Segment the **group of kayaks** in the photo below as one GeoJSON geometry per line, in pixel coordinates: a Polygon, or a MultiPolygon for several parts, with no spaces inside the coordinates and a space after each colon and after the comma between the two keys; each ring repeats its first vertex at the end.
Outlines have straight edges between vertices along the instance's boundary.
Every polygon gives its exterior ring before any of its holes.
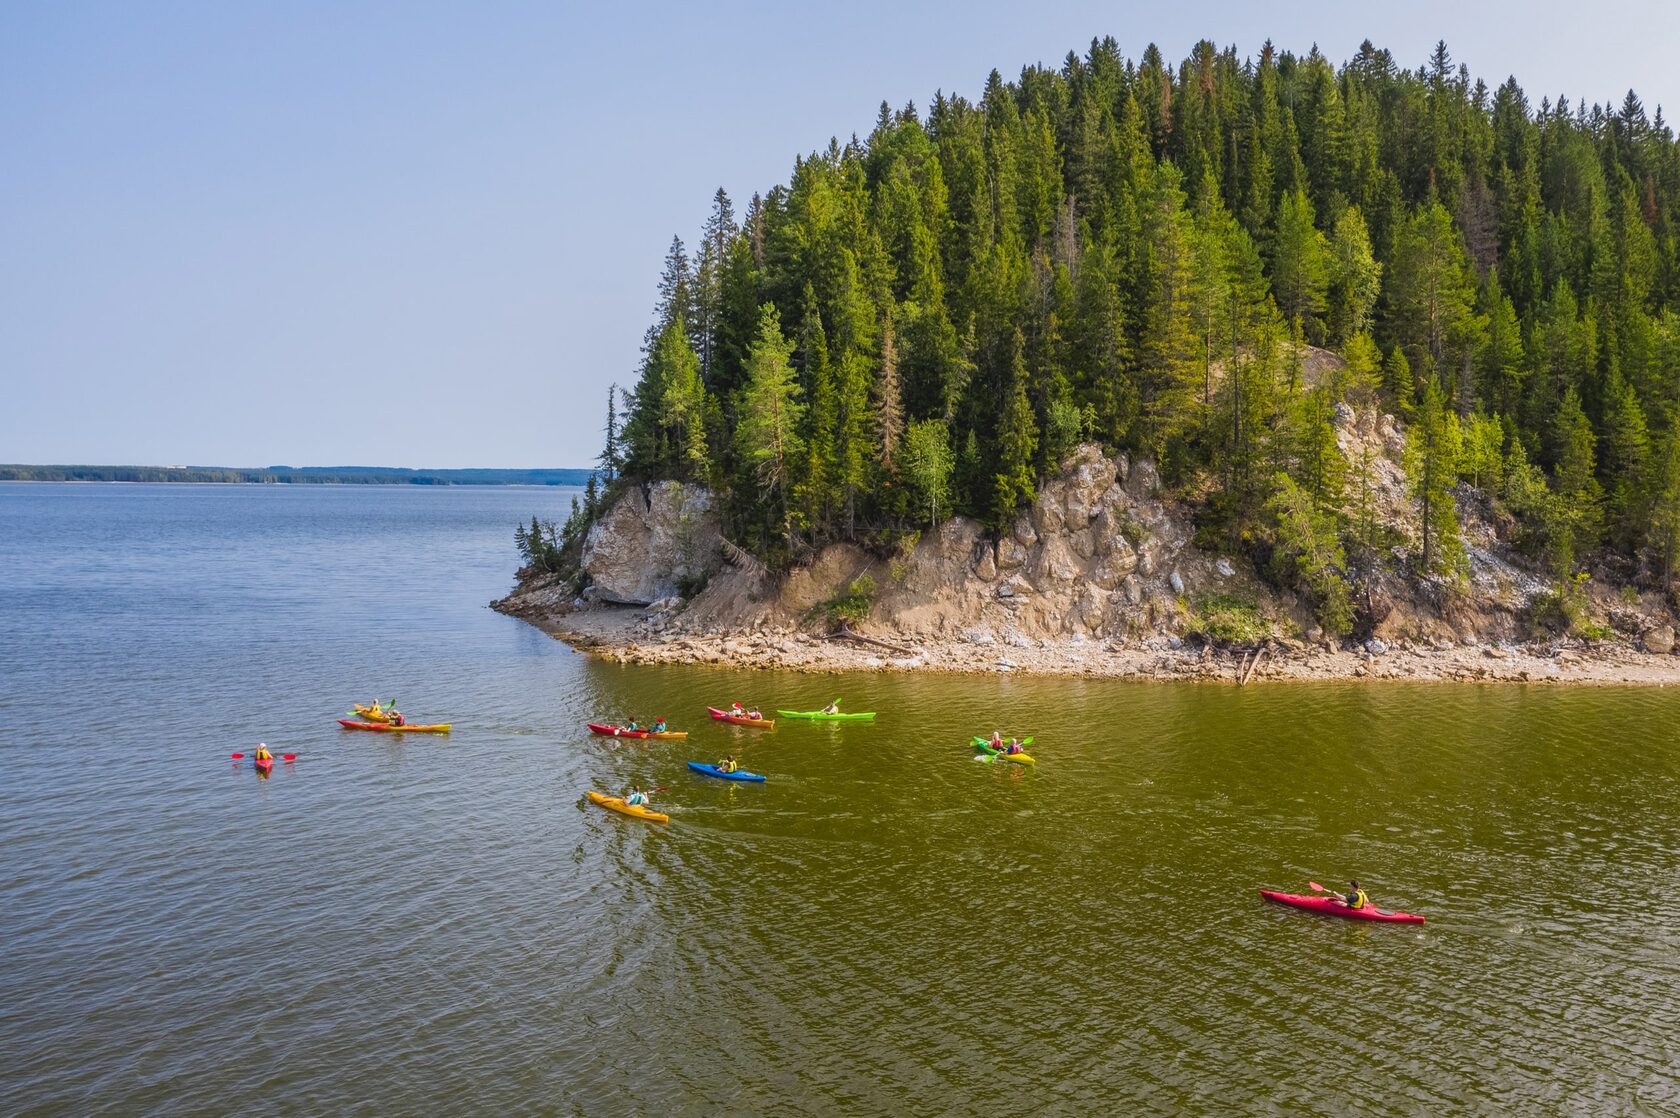
{"type": "MultiPolygon", "coordinates": [[[[637,726],[633,728],[611,723],[588,722],[587,727],[592,734],[636,740],[687,740],[687,731],[651,730],[637,726]]],[[[652,822],[669,822],[669,816],[644,805],[628,803],[623,797],[611,796],[591,790],[586,793],[589,801],[609,810],[652,822]]],[[[687,761],[687,768],[696,774],[726,781],[746,783],[765,783],[767,776],[738,768],[724,769],[717,765],[696,761],[687,761]]],[[[775,729],[775,719],[764,718],[754,711],[708,707],[708,713],[714,721],[752,728],[775,729]]],[[[785,719],[817,721],[874,721],[876,712],[841,713],[836,710],[802,711],[778,710],[776,714],[785,719]]]]}
{"type": "MultiPolygon", "coordinates": [[[[1369,903],[1357,907],[1314,882],[1309,884],[1324,895],[1295,894],[1262,889],[1259,895],[1269,902],[1329,916],[1368,922],[1423,924],[1425,916],[1386,909],[1369,903]]],[[[1009,744],[975,735],[970,741],[977,761],[1036,766],[1036,759],[1022,749],[1011,753],[1009,744]]],[[[670,816],[643,804],[630,804],[623,798],[591,790],[586,793],[588,801],[612,811],[650,822],[668,823],[670,816]]],[[[629,729],[615,724],[590,722],[587,728],[595,735],[642,739],[686,740],[688,732],[629,729]]],[[[698,775],[734,782],[765,783],[766,776],[740,769],[727,771],[714,764],[688,760],[687,768],[698,775]]],[[[844,721],[873,721],[875,712],[843,714],[834,712],[777,710],[776,714],[785,719],[844,721]]],[[[755,728],[774,729],[775,720],[708,706],[710,717],[716,721],[755,728]]],[[[1030,736],[1018,740],[1019,747],[1030,745],[1035,740],[1030,736]]]]}
{"type": "MultiPolygon", "coordinates": [[[[649,730],[633,723],[629,726],[606,722],[589,722],[585,725],[594,735],[638,740],[686,740],[687,731],[649,730]]],[[[1036,759],[1020,748],[1012,753],[1009,746],[977,736],[970,739],[978,761],[1036,765],[1036,759]]],[[[668,822],[669,816],[644,805],[628,803],[624,798],[589,790],[587,797],[591,802],[610,810],[648,821],[668,822]]],[[[837,699],[830,709],[811,711],[776,710],[777,715],[785,720],[873,722],[876,712],[839,712],[837,699]]],[[[735,709],[706,708],[712,720],[733,725],[762,729],[775,729],[775,719],[764,718],[756,710],[748,711],[738,705],[735,709]]],[[[740,769],[724,769],[715,764],[688,760],[687,768],[698,775],[734,782],[763,783],[768,779],[763,775],[740,769]]],[[[1033,742],[1032,736],[1018,742],[1022,746],[1033,742]]]]}
{"type": "MultiPolygon", "coordinates": [[[[1264,889],[1258,891],[1266,901],[1319,914],[1351,920],[1387,923],[1422,924],[1427,919],[1422,915],[1386,909],[1370,904],[1351,906],[1345,898],[1310,881],[1317,894],[1296,894],[1264,889]]],[[[412,724],[405,721],[390,708],[377,703],[352,705],[354,718],[338,719],[340,726],[352,730],[378,732],[448,733],[452,724],[412,724]]],[[[970,740],[977,761],[1036,766],[1036,759],[1022,749],[1013,751],[998,739],[975,736],[970,740]]],[[[687,731],[656,730],[605,723],[588,722],[587,727],[592,734],[636,740],[687,740],[687,731]]],[[[668,823],[669,815],[642,804],[630,804],[623,798],[589,790],[586,799],[603,808],[645,821],[668,823]]],[[[699,775],[732,782],[765,783],[766,776],[741,769],[726,770],[714,764],[688,760],[686,768],[699,775]]],[[[874,721],[875,712],[842,713],[835,710],[809,711],[777,710],[780,718],[813,721],[874,721]]],[[[752,716],[758,713],[707,707],[710,717],[716,721],[753,728],[774,729],[775,720],[752,716]]],[[[275,765],[272,756],[253,759],[258,773],[268,775],[275,765]]],[[[1035,740],[1030,736],[1018,740],[1019,747],[1030,745],[1035,740]]]]}

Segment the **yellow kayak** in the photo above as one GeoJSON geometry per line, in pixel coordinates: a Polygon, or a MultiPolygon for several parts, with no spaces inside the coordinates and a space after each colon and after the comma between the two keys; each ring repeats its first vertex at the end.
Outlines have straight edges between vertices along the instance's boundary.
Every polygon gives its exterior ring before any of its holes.
{"type": "Polygon", "coordinates": [[[585,793],[590,801],[612,811],[649,821],[665,823],[669,821],[668,815],[637,805],[629,805],[621,797],[612,797],[590,790],[585,793]]]}

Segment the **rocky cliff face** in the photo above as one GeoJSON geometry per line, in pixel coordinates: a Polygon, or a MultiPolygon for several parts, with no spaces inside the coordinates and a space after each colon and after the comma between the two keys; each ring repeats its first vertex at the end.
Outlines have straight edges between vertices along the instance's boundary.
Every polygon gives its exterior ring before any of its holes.
{"type": "Polygon", "coordinates": [[[689,630],[790,630],[811,622],[823,604],[867,572],[880,592],[861,630],[895,638],[944,637],[979,643],[1017,643],[1046,638],[1122,638],[1183,629],[1188,601],[1203,593],[1236,592],[1281,608],[1255,577],[1225,558],[1205,555],[1193,545],[1189,511],[1163,497],[1154,465],[1107,458],[1097,446],[1080,446],[1004,536],[994,541],[977,522],[955,517],[923,536],[908,555],[882,561],[849,544],[824,548],[814,563],[771,586],[745,572],[725,570],[669,626],[689,630]]]}
{"type": "Polygon", "coordinates": [[[953,519],[922,539],[907,564],[888,568],[873,617],[905,635],[960,636],[975,643],[1014,643],[1031,638],[1122,637],[1182,627],[1185,601],[1195,594],[1226,591],[1260,595],[1261,588],[1228,561],[1204,555],[1192,544],[1187,512],[1163,500],[1153,464],[1108,459],[1095,445],[1078,448],[1058,477],[1047,482],[1007,535],[991,541],[973,521],[953,519]]]}
{"type": "Polygon", "coordinates": [[[618,604],[647,605],[677,596],[686,580],[702,580],[716,570],[721,562],[721,538],[710,491],[700,486],[667,481],[627,490],[589,530],[583,546],[582,566],[587,579],[585,599],[618,604]]]}
{"type": "MultiPolygon", "coordinates": [[[[749,561],[727,566],[711,495],[702,488],[668,481],[624,492],[588,533],[583,554],[586,601],[655,606],[639,627],[648,636],[774,634],[826,628],[823,606],[867,573],[878,593],[858,633],[901,644],[1077,648],[1088,640],[1112,647],[1175,647],[1191,627],[1199,601],[1228,594],[1268,618],[1284,644],[1320,641],[1309,602],[1262,580],[1247,559],[1205,553],[1193,544],[1193,509],[1164,492],[1152,462],[1108,458],[1095,444],[1079,447],[1004,534],[997,538],[973,521],[956,517],[922,535],[910,551],[885,559],[850,544],[828,545],[808,566],[774,579],[749,561]],[[683,602],[678,593],[710,578],[702,592],[683,602]]],[[[1458,499],[1470,570],[1468,583],[1455,589],[1409,579],[1389,563],[1367,598],[1370,648],[1413,647],[1441,650],[1459,646],[1522,643],[1534,636],[1526,611],[1547,582],[1505,546],[1486,500],[1465,486],[1458,499]]],[[[1393,533],[1401,560],[1418,545],[1399,461],[1404,439],[1391,417],[1342,409],[1336,415],[1338,444],[1350,461],[1371,461],[1374,513],[1393,533]]],[[[1595,585],[1594,612],[1632,646],[1663,653],[1674,647],[1673,620],[1660,596],[1595,585]]],[[[578,607],[558,579],[533,578],[496,608],[540,621],[578,607]]]]}

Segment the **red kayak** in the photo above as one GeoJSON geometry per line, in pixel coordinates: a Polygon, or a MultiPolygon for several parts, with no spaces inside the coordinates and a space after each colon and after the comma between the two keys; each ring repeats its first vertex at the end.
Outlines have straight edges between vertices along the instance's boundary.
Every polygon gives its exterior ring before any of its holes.
{"type": "Polygon", "coordinates": [[[708,707],[709,715],[715,720],[737,725],[761,728],[774,728],[774,719],[757,719],[737,715],[715,708],[708,707]]]}
{"type": "Polygon", "coordinates": [[[265,775],[271,772],[274,762],[272,758],[266,759],[257,758],[252,761],[256,771],[265,775]]]}
{"type": "Polygon", "coordinates": [[[1426,918],[1420,915],[1381,909],[1373,905],[1360,909],[1350,908],[1345,901],[1338,897],[1291,894],[1260,889],[1261,896],[1270,901],[1327,915],[1350,919],[1380,922],[1411,923],[1424,923],[1426,918]]]}

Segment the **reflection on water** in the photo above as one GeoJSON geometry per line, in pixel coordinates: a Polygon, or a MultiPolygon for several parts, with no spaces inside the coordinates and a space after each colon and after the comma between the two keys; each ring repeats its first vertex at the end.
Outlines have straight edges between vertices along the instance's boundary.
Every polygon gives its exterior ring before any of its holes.
{"type": "Polygon", "coordinates": [[[266,1109],[278,1112],[690,1111],[795,1114],[1129,1112],[1672,1112],[1680,1107],[1680,911],[1674,875],[1680,784],[1672,690],[1156,685],[993,677],[811,676],[593,662],[482,605],[507,586],[514,522],[563,512],[566,491],[0,486],[0,910],[0,1093],[21,1113],[266,1109]],[[1380,904],[1429,914],[1425,926],[1371,926],[1265,905],[1256,892],[1359,877],[1380,904]],[[736,700],[810,710],[839,693],[876,723],[782,723],[768,732],[713,724],[703,708],[736,700]],[[455,721],[449,737],[350,734],[333,720],[374,693],[397,694],[415,719],[455,721]],[[665,712],[688,742],[591,738],[584,720],[665,712]],[[969,735],[1032,734],[1037,767],[973,763],[969,735]],[[583,795],[658,785],[662,826],[600,810],[583,795]],[[728,752],[767,783],[734,785],[686,770],[728,752]],[[298,756],[253,781],[247,752],[258,739],[298,756]]]}

